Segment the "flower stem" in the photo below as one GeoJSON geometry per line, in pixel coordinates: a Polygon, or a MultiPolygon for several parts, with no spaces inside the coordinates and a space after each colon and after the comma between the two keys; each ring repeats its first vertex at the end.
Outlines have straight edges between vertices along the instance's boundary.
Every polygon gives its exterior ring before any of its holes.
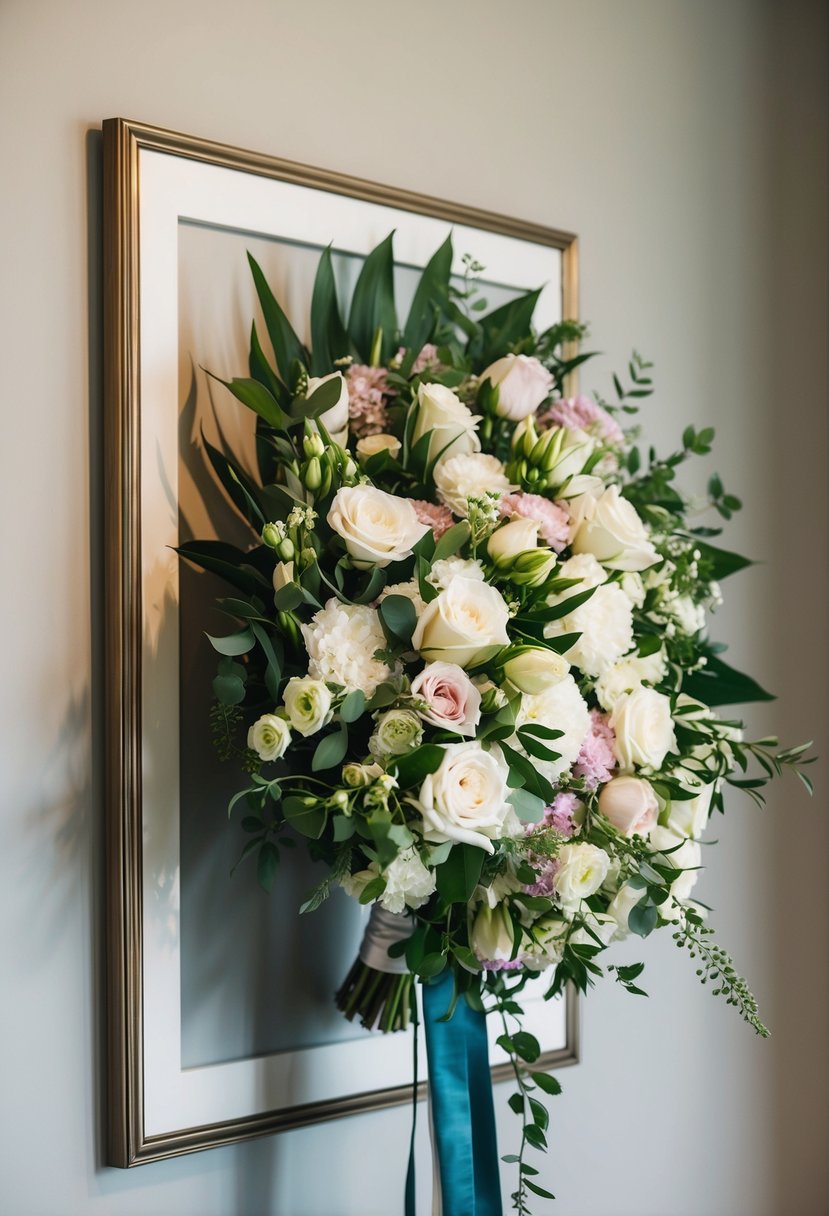
{"type": "Polygon", "coordinates": [[[375,970],[358,959],[353,965],[335,998],[337,1006],[348,1020],[353,1021],[356,1017],[366,1029],[378,1029],[385,1033],[407,1029],[411,1017],[412,976],[408,974],[392,974],[375,970]]]}

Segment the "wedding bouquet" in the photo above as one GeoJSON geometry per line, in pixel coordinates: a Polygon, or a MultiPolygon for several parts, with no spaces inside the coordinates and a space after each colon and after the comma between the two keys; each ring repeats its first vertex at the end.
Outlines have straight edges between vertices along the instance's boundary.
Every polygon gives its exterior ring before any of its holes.
{"type": "MultiPolygon", "coordinates": [[[[452,1189],[441,1145],[442,1035],[461,1035],[466,1051],[478,1050],[485,1013],[503,1019],[499,1043],[513,1060],[516,1088],[508,1102],[524,1122],[514,1206],[524,1213],[531,1194],[547,1196],[525,1151],[545,1148],[548,1115],[540,1096],[560,1092],[556,1080],[533,1067],[541,1047],[521,1026],[520,990],[543,971],[553,998],[569,983],[584,993],[602,972],[598,958],[619,939],[667,928],[706,981],[762,1036],[755,1000],[693,900],[705,827],[731,785],[761,801],[763,784],[788,766],[803,780],[806,745],[780,751],[774,738],[749,741],[727,706],[769,698],[757,682],[729,666],[708,633],[708,614],[721,602],[720,582],[750,562],[711,543],[720,530],[699,522],[706,507],[727,520],[741,503],[712,475],[706,501],[691,502],[675,487],[675,471],[689,457],[708,454],[715,432],[686,428],[680,449],[665,459],[638,445],[630,417],[652,388],[649,363],[633,355],[628,389],[614,376],[615,403],[568,393],[585,330],[569,320],[538,334],[531,324],[538,291],[489,311],[476,286],[477,265],[467,256],[464,276],[453,278],[449,239],[426,266],[402,327],[395,310],[391,236],[366,258],[344,322],[338,301],[330,249],[320,259],[311,305],[310,350],[301,342],[253,258],[250,262],[275,361],[269,359],[252,327],[249,376],[224,383],[256,416],[257,475],[205,442],[216,475],[252,530],[250,549],[206,541],[182,545],[182,556],[221,576],[233,590],[218,606],[236,623],[232,633],[209,639],[219,656],[211,725],[221,756],[238,760],[250,777],[232,800],[264,888],[272,889],[284,850],[299,835],[328,871],[301,910],[312,911],[338,886],[374,910],[366,940],[336,999],[344,1014],[385,1032],[404,1028],[416,1016],[415,983],[421,983],[443,1187],[452,1189]]],[[[499,1211],[497,1174],[479,1161],[471,1168],[492,1212],[499,1211]]],[[[636,995],[643,965],[613,966],[606,970],[636,995]]],[[[491,1120],[491,1095],[471,1102],[470,1120],[491,1120]]]]}

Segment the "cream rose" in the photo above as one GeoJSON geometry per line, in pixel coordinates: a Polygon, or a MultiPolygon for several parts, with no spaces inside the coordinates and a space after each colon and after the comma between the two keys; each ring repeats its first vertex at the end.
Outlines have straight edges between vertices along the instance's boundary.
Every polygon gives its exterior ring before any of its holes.
{"type": "Polygon", "coordinates": [[[423,720],[438,728],[452,731],[465,736],[473,736],[481,715],[481,693],[458,664],[444,662],[431,662],[413,680],[411,686],[412,696],[425,702],[428,708],[419,712],[423,720]]]}
{"type": "Polygon", "coordinates": [[[316,733],[332,719],[332,694],[325,683],[311,677],[293,677],[288,682],[283,695],[284,704],[292,727],[301,734],[306,737],[316,733]]]}
{"type": "Polygon", "coordinates": [[[367,460],[383,451],[388,451],[392,459],[396,459],[401,449],[401,442],[393,434],[379,433],[366,436],[360,439],[356,446],[356,454],[361,461],[367,460]]]}
{"type": "Polygon", "coordinates": [[[494,456],[480,453],[449,455],[438,463],[434,471],[434,481],[441,501],[452,510],[455,515],[465,517],[468,513],[468,501],[469,497],[482,498],[491,493],[502,494],[514,489],[506,476],[503,463],[494,456]]]}
{"type": "Polygon", "coordinates": [[[559,866],[554,879],[554,885],[562,906],[566,909],[575,911],[582,900],[596,893],[602,885],[608,872],[610,859],[607,853],[596,846],[587,843],[563,844],[558,855],[559,866]]]}
{"type": "Polygon", "coordinates": [[[337,378],[340,383],[340,392],[337,402],[331,408],[320,415],[319,419],[334,442],[342,446],[347,441],[349,417],[349,397],[347,383],[340,372],[334,372],[322,377],[310,377],[307,384],[306,398],[310,398],[315,391],[322,385],[337,378]]]}
{"type": "Polygon", "coordinates": [[[432,462],[437,459],[440,463],[450,455],[480,451],[480,441],[476,432],[480,419],[473,414],[448,387],[438,384],[421,384],[418,389],[418,407],[412,438],[413,446],[425,434],[431,434],[427,459],[432,462]]]}
{"type": "Polygon", "coordinates": [[[538,695],[560,682],[569,672],[569,663],[560,655],[545,647],[530,647],[521,650],[505,662],[503,669],[505,678],[520,692],[533,695],[538,695]]]}
{"type": "Polygon", "coordinates": [[[507,800],[508,790],[507,783],[508,769],[499,750],[494,748],[486,752],[477,741],[446,745],[439,770],[425,777],[415,804],[423,817],[425,839],[434,843],[449,841],[471,844],[490,853],[494,852],[491,841],[506,834],[508,824],[513,818],[511,805],[507,800]]]}
{"type": "Polygon", "coordinates": [[[651,689],[640,686],[632,692],[624,694],[618,699],[610,716],[610,724],[615,733],[614,751],[621,769],[629,771],[635,768],[658,770],[669,752],[677,748],[669,698],[651,689]]]}
{"type": "Polygon", "coordinates": [[[449,661],[463,667],[469,667],[485,661],[499,648],[508,643],[507,625],[509,614],[506,604],[497,589],[481,581],[459,577],[452,580],[447,588],[428,604],[419,618],[412,639],[413,648],[421,653],[427,661],[449,661]]]}
{"type": "Polygon", "coordinates": [[[248,748],[256,752],[260,759],[264,762],[275,761],[283,756],[290,742],[291,737],[288,723],[282,718],[274,714],[264,714],[249,729],[247,739],[248,748]]]}
{"type": "Polygon", "coordinates": [[[580,499],[578,515],[581,521],[576,528],[571,542],[574,553],[592,553],[603,565],[622,571],[641,571],[655,564],[659,558],[643,523],[632,504],[621,496],[618,486],[607,487],[598,499],[589,494],[580,499]]]}
{"type": "Polygon", "coordinates": [[[430,529],[419,521],[411,502],[367,485],[359,485],[352,487],[342,487],[335,495],[327,516],[327,523],[343,540],[355,566],[359,568],[382,567],[411,556],[413,547],[430,529]]]}
{"type": "Polygon", "coordinates": [[[659,808],[659,802],[651,785],[645,780],[629,775],[623,775],[611,779],[603,788],[599,796],[599,810],[627,838],[634,835],[647,836],[656,824],[659,808]]]}
{"type": "Polygon", "coordinates": [[[553,377],[540,361],[532,356],[508,354],[488,366],[480,375],[480,381],[488,380],[499,391],[496,411],[499,416],[514,421],[518,421],[535,412],[550,394],[554,383],[553,377]]]}

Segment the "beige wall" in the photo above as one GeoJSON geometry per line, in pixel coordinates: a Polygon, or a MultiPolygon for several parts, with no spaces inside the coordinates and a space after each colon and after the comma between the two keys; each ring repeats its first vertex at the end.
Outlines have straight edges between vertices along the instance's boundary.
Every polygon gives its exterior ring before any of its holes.
{"type": "MultiPolygon", "coordinates": [[[[2,490],[0,901],[0,1211],[15,1216],[99,1213],[103,1216],[382,1216],[400,1210],[408,1114],[397,1110],[121,1173],[101,1166],[101,780],[100,327],[97,199],[89,194],[89,130],[115,113],[561,226],[582,236],[583,313],[592,320],[604,378],[635,344],[657,363],[659,395],[646,424],[667,445],[687,421],[716,423],[722,440],[715,463],[748,505],[730,536],[764,561],[733,586],[719,632],[732,638],[734,656],[782,693],[775,710],[750,715],[757,730],[774,721],[788,740],[814,734],[827,754],[826,585],[826,185],[825,8],[822,4],[681,0],[418,3],[146,0],[142,2],[4,0],[0,5],[0,65],[2,490]]],[[[734,800],[701,890],[776,1031],[762,1044],[702,989],[669,940],[626,951],[647,961],[648,1002],[605,987],[587,1003],[583,1064],[564,1073],[545,1172],[564,1216],[815,1216],[829,1209],[826,779],[811,806],[787,783],[762,815],[734,800]]],[[[503,1151],[516,1135],[510,1116],[501,1114],[503,1151]]]]}

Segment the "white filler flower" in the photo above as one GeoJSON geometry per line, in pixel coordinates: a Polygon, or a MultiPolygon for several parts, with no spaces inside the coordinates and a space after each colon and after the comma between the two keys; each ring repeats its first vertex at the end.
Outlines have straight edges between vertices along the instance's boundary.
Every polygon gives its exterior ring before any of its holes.
{"type": "Polygon", "coordinates": [[[388,666],[374,657],[376,651],[386,647],[385,636],[376,610],[366,605],[346,605],[332,597],[308,624],[302,625],[303,638],[309,657],[309,676],[331,683],[340,684],[348,691],[362,690],[369,698],[379,685],[392,674],[388,666]]]}

